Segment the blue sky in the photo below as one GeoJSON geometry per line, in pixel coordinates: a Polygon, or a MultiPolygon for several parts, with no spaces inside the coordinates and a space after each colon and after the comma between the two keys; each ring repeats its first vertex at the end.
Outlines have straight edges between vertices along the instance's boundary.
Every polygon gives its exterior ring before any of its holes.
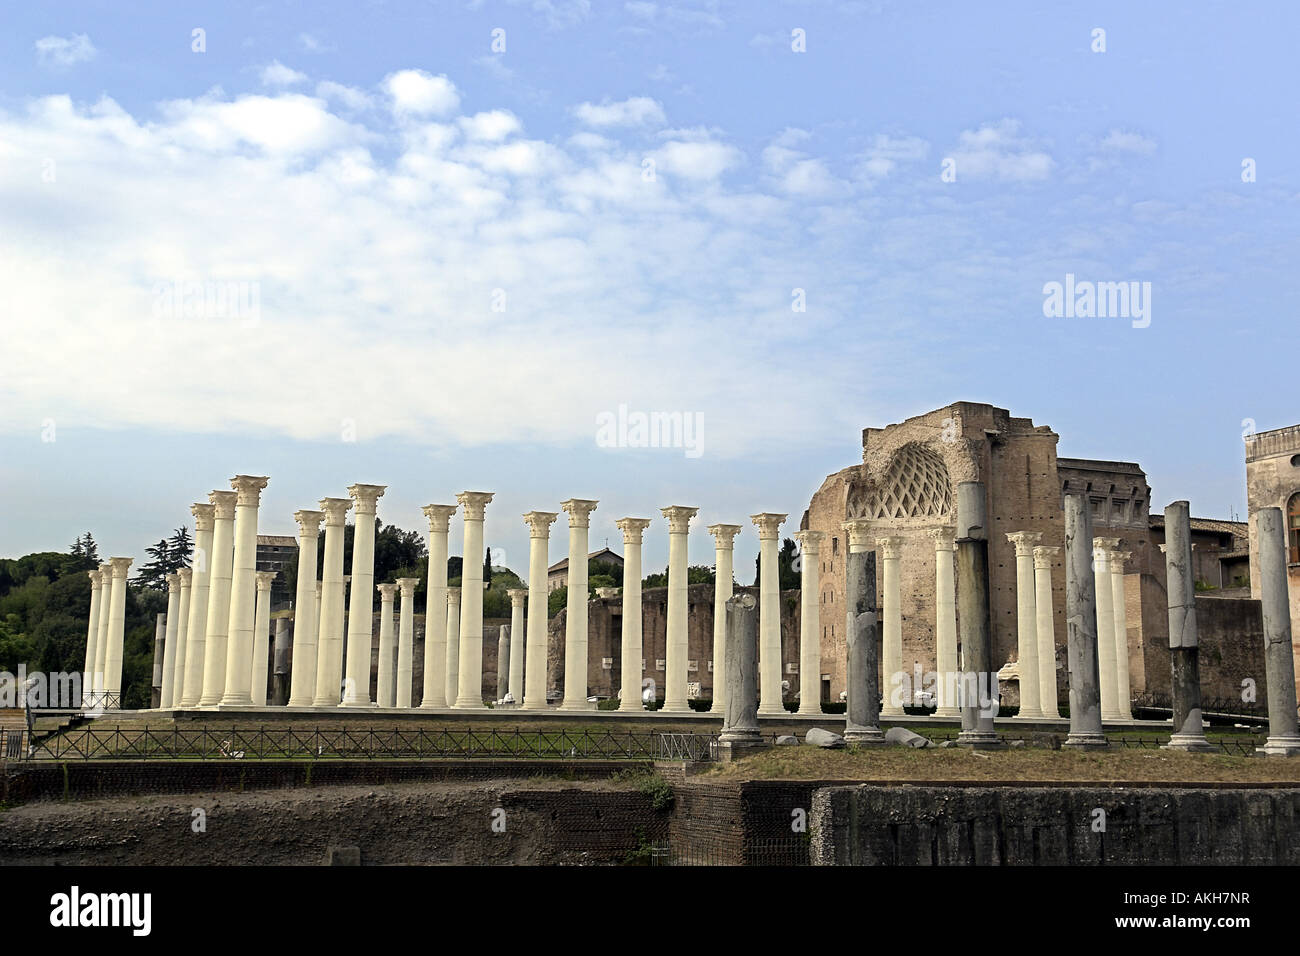
{"type": "MultiPolygon", "coordinates": [[[[1245,514],[1241,433],[1295,424],[1298,163],[1294,4],[1164,6],[1006,3],[537,3],[67,4],[7,7],[0,40],[0,484],[10,504],[0,525],[0,555],[61,548],[89,528],[105,553],[134,555],[189,518],[187,506],[237,473],[267,474],[262,531],[292,534],[292,512],[357,481],[389,484],[381,519],[423,529],[418,507],[468,489],[491,490],[486,541],[526,571],[525,510],[556,510],[564,497],[600,498],[590,538],[622,549],[613,521],[627,514],[656,518],[646,542],[647,569],[666,562],[665,505],[701,507],[690,560],[712,564],[708,522],[744,523],[736,566],[749,567],[757,545],[749,513],[788,511],[790,532],[823,476],[860,460],[860,432],[959,400],[988,401],[1057,431],[1061,456],[1138,460],[1147,471],[1156,506],[1186,496],[1199,516],[1245,514]],[[1151,283],[1150,319],[1045,317],[1043,286],[1069,274],[1086,281],[1151,283]],[[633,412],[681,412],[702,423],[697,457],[676,448],[600,447],[595,421],[623,404],[633,412]],[[175,289],[238,290],[239,308],[169,299],[175,289]]],[[[551,561],[564,555],[563,521],[553,529],[551,561]]]]}

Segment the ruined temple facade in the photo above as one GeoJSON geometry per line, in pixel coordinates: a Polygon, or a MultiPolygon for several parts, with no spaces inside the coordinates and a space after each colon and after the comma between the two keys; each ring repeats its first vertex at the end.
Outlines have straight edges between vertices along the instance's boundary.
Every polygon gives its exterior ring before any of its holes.
{"type": "MultiPolygon", "coordinates": [[[[1252,598],[1260,598],[1255,515],[1261,507],[1279,507],[1283,512],[1287,536],[1287,559],[1293,649],[1300,658],[1300,425],[1245,435],[1247,494],[1249,529],[1249,581],[1252,598]]],[[[1296,684],[1300,692],[1300,679],[1296,684]]]]}

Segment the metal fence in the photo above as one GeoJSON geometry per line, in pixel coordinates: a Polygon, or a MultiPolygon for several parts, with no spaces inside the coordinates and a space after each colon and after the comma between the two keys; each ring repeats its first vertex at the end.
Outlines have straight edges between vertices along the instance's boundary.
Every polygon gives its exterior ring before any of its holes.
{"type": "Polygon", "coordinates": [[[718,840],[685,839],[675,842],[661,841],[650,845],[648,856],[651,867],[667,866],[811,866],[811,843],[807,834],[788,837],[737,839],[729,842],[718,840]]]}
{"type": "Polygon", "coordinates": [[[659,743],[657,759],[668,761],[708,762],[717,760],[717,735],[707,735],[683,733],[658,733],[659,743]]]}
{"type": "MultiPolygon", "coordinates": [[[[1215,697],[1201,699],[1201,710],[1203,714],[1219,714],[1261,718],[1267,718],[1267,708],[1259,702],[1245,702],[1239,697],[1215,697]]],[[[1161,710],[1172,710],[1172,698],[1170,694],[1145,693],[1135,696],[1132,702],[1134,707],[1161,710]]]]}

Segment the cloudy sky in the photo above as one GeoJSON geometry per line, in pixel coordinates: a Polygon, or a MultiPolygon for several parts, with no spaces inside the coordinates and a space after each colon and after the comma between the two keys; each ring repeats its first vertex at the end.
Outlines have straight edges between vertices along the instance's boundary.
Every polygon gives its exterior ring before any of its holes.
{"type": "MultiPolygon", "coordinates": [[[[0,487],[6,492],[0,555],[61,548],[89,528],[105,553],[133,555],[189,519],[188,506],[236,473],[269,474],[261,530],[293,534],[292,512],[358,481],[388,484],[381,519],[423,529],[419,508],[468,488],[494,491],[485,537],[519,571],[527,570],[524,512],[572,497],[600,498],[590,539],[622,548],[614,520],[627,514],[657,518],[647,538],[647,569],[667,561],[663,505],[698,505],[700,523],[742,522],[738,568],[757,551],[749,513],[788,511],[790,532],[823,476],[860,459],[860,432],[959,400],[991,402],[1058,431],[1060,455],[1139,461],[1159,505],[1186,496],[1199,516],[1245,513],[1241,434],[1300,422],[1296,384],[1299,176],[1295,5],[1206,3],[1178,14],[1134,4],[788,2],[521,2],[10,5],[0,37],[0,487]],[[1080,281],[1150,283],[1146,318],[1045,316],[1045,284],[1080,281]],[[607,447],[596,424],[625,412],[680,413],[697,426],[690,448],[607,447]]],[[[691,561],[712,564],[712,539],[692,534],[691,561]]],[[[566,548],[562,519],[554,528],[552,561],[566,548]]]]}

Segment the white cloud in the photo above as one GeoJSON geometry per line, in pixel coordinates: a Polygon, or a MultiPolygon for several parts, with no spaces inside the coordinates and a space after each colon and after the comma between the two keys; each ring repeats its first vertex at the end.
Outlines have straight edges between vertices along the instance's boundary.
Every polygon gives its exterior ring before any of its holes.
{"type": "Polygon", "coordinates": [[[352,110],[360,110],[368,108],[373,105],[373,100],[370,95],[356,88],[332,81],[321,81],[316,88],[316,95],[321,98],[337,101],[352,110]]]}
{"type": "Polygon", "coordinates": [[[313,35],[305,32],[299,34],[298,39],[299,46],[304,52],[311,53],[323,53],[333,51],[334,47],[325,44],[313,35]]]}
{"type": "Polygon", "coordinates": [[[732,146],[712,141],[670,141],[658,149],[654,154],[658,167],[671,174],[693,180],[714,180],[727,170],[739,164],[742,158],[740,152],[732,146]]]}
{"type": "Polygon", "coordinates": [[[288,67],[276,59],[261,70],[260,77],[261,83],[265,86],[281,87],[294,85],[304,82],[308,79],[306,74],[288,67]]]}
{"type": "Polygon", "coordinates": [[[444,75],[435,76],[419,69],[407,69],[390,74],[384,81],[384,87],[391,99],[393,112],[399,115],[445,115],[455,111],[459,105],[459,94],[454,84],[444,75]]]}
{"type": "Polygon", "coordinates": [[[919,137],[893,137],[886,134],[878,134],[874,138],[870,147],[861,154],[856,170],[858,176],[869,183],[881,180],[892,174],[900,163],[922,161],[929,153],[929,144],[919,137]]]}
{"type": "Polygon", "coordinates": [[[496,142],[522,130],[521,124],[514,114],[505,110],[493,110],[461,118],[458,122],[468,138],[496,142]]]}
{"type": "Polygon", "coordinates": [[[34,45],[39,61],[43,64],[64,67],[91,60],[98,52],[86,34],[75,34],[69,37],[47,36],[37,40],[34,45]]]}
{"type": "Polygon", "coordinates": [[[797,128],[787,128],[763,151],[762,158],[766,169],[780,191],[786,194],[801,198],[825,198],[845,194],[848,190],[847,185],[832,174],[822,160],[810,157],[805,152],[791,148],[796,144],[807,141],[812,134],[797,128]]]}
{"type": "Polygon", "coordinates": [[[228,101],[209,98],[171,101],[161,105],[162,113],[172,122],[159,133],[175,143],[194,148],[219,152],[234,150],[250,144],[270,154],[283,155],[309,153],[356,142],[365,137],[361,131],[330,113],[323,101],[298,94],[283,94],[275,97],[251,95],[228,101]]]}
{"type": "Polygon", "coordinates": [[[960,134],[958,147],[951,155],[955,162],[957,179],[997,179],[1013,181],[1033,181],[1047,179],[1054,165],[1050,155],[1034,146],[1029,140],[1019,135],[1019,121],[1004,119],[996,123],[984,124],[977,130],[967,130],[960,134]]]}
{"type": "Polygon", "coordinates": [[[1112,129],[1101,142],[1101,149],[1106,150],[1147,155],[1154,153],[1157,147],[1155,140],[1134,132],[1112,129]]]}
{"type": "Polygon", "coordinates": [[[574,112],[579,121],[588,126],[601,127],[637,126],[649,123],[660,124],[665,121],[665,115],[661,105],[653,99],[646,97],[633,97],[622,101],[613,102],[606,101],[599,105],[585,102],[576,107],[574,112]]]}

